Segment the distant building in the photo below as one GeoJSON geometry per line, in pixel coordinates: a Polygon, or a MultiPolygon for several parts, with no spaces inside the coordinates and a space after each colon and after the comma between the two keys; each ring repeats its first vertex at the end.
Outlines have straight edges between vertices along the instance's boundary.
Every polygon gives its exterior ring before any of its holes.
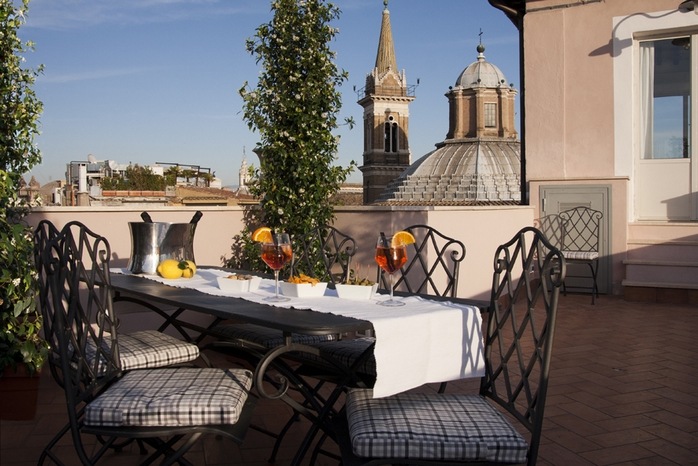
{"type": "Polygon", "coordinates": [[[521,200],[521,171],[520,144],[514,123],[516,90],[509,84],[499,68],[485,59],[485,47],[480,43],[477,47],[477,60],[466,67],[446,94],[449,102],[449,129],[445,140],[436,145],[436,149],[416,161],[397,178],[388,184],[387,189],[375,199],[376,203],[393,203],[423,205],[445,204],[449,205],[518,204],[521,200]]]}
{"type": "Polygon", "coordinates": [[[201,206],[222,206],[244,204],[248,204],[256,201],[251,195],[237,191],[233,191],[224,189],[188,186],[177,186],[175,192],[175,196],[169,199],[168,205],[201,206]]]}
{"type": "MultiPolygon", "coordinates": [[[[73,161],[67,164],[66,175],[66,184],[59,200],[54,199],[52,203],[56,205],[76,205],[80,206],[95,205],[169,205],[176,196],[174,187],[165,191],[117,190],[102,190],[102,182],[105,178],[126,177],[130,164],[121,164],[111,160],[99,161],[91,153],[86,161],[73,161]]],[[[144,166],[156,175],[165,176],[166,170],[164,165],[172,166],[175,174],[176,185],[203,187],[222,190],[222,182],[211,174],[211,169],[198,166],[173,163],[156,162],[158,163],[144,166]]],[[[220,203],[227,204],[225,199],[220,203]]]]}
{"type": "Polygon", "coordinates": [[[40,194],[42,201],[42,205],[49,206],[60,206],[65,204],[65,180],[53,180],[40,187],[40,194]]]}
{"type": "Polygon", "coordinates": [[[243,158],[239,172],[238,192],[243,193],[249,193],[247,186],[249,182],[250,178],[249,170],[247,162],[246,157],[245,149],[243,147],[243,158]]]}
{"type": "MultiPolygon", "coordinates": [[[[87,161],[72,161],[66,165],[66,182],[77,187],[77,192],[91,192],[93,187],[99,187],[101,180],[106,177],[124,176],[129,165],[127,164],[120,164],[112,160],[99,161],[90,153],[87,161]]],[[[158,174],[162,175],[162,167],[156,167],[161,172],[158,174]]]]}
{"type": "Polygon", "coordinates": [[[365,87],[359,91],[360,97],[358,104],[364,108],[363,116],[364,138],[363,163],[359,168],[363,174],[363,199],[365,204],[370,204],[382,193],[390,181],[399,176],[410,164],[410,152],[408,136],[409,116],[408,106],[415,98],[408,85],[404,71],[398,72],[390,21],[390,14],[385,0],[383,13],[377,55],[374,69],[367,75],[365,87]]]}
{"type": "Polygon", "coordinates": [[[43,202],[40,191],[41,188],[39,183],[33,175],[28,185],[24,179],[25,178],[20,178],[20,188],[18,193],[18,197],[29,205],[42,204],[43,202]]]}
{"type": "Polygon", "coordinates": [[[360,168],[363,174],[363,203],[431,205],[436,204],[456,205],[516,203],[521,202],[521,169],[520,144],[514,123],[516,90],[509,84],[499,68],[485,60],[483,45],[479,43],[477,60],[464,69],[446,95],[449,102],[449,126],[446,138],[436,149],[412,164],[408,138],[409,104],[415,97],[407,84],[404,72],[398,74],[391,29],[390,18],[386,0],[383,12],[376,64],[366,79],[366,85],[358,103],[364,107],[364,141],[363,164],[360,168]]]}

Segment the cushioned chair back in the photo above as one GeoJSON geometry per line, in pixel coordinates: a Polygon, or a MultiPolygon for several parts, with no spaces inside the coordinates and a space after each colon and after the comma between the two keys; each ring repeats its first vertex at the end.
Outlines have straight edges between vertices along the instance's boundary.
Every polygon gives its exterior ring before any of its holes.
{"type": "Polygon", "coordinates": [[[492,293],[485,340],[486,375],[482,378],[480,393],[502,406],[532,432],[531,449],[532,458],[536,458],[543,418],[559,293],[565,275],[566,265],[562,253],[549,242],[543,233],[532,227],[526,227],[518,232],[512,240],[498,248],[495,255],[492,293]]]}
{"type": "Polygon", "coordinates": [[[599,252],[599,243],[601,220],[603,216],[602,212],[586,207],[580,206],[564,211],[559,214],[564,226],[563,244],[561,248],[563,252],[567,251],[584,252],[599,252]]]}
{"type": "Polygon", "coordinates": [[[82,406],[97,395],[121,373],[115,323],[112,318],[112,298],[109,283],[109,245],[105,238],[95,234],[78,222],[71,222],[65,226],[57,236],[48,241],[42,258],[48,284],[46,302],[47,312],[53,316],[54,343],[51,349],[56,360],[60,361],[61,384],[65,391],[71,427],[78,432],[82,406]]]}
{"type": "MultiPolygon", "coordinates": [[[[404,229],[412,234],[417,241],[407,247],[407,261],[400,271],[395,273],[395,290],[439,296],[456,297],[460,263],[465,259],[466,249],[462,242],[446,235],[427,225],[413,225],[404,229]]],[[[389,287],[386,274],[382,274],[382,286],[387,289],[389,287]]]]}
{"type": "Polygon", "coordinates": [[[345,282],[351,268],[351,260],[356,252],[356,244],[354,239],[331,226],[324,225],[300,237],[294,239],[294,261],[292,266],[294,274],[302,273],[333,284],[345,282]]]}

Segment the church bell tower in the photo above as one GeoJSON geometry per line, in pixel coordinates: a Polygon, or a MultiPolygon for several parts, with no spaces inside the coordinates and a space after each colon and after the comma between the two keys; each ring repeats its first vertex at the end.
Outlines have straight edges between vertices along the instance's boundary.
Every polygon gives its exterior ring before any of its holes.
{"type": "Polygon", "coordinates": [[[365,87],[360,93],[358,104],[363,107],[364,146],[363,151],[363,165],[359,167],[363,175],[363,203],[369,204],[379,197],[389,182],[398,177],[411,163],[408,137],[409,105],[415,98],[410,92],[404,71],[398,72],[390,21],[390,15],[387,5],[388,1],[384,0],[384,6],[377,55],[374,69],[367,75],[365,87]]]}

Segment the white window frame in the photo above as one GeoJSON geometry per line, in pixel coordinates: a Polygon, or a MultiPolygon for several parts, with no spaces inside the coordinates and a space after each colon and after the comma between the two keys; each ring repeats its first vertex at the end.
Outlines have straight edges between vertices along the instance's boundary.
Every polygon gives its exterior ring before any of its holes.
{"type": "MultiPolygon", "coordinates": [[[[655,153],[655,144],[654,108],[656,97],[654,93],[655,88],[654,47],[645,47],[646,44],[661,41],[669,41],[673,39],[687,37],[691,43],[687,53],[695,56],[692,52],[698,45],[698,33],[690,35],[671,35],[667,37],[659,37],[643,38],[638,41],[639,50],[640,82],[640,150],[640,158],[646,160],[663,159],[675,159],[686,158],[685,150],[681,152],[679,157],[677,153],[669,154],[675,156],[666,157],[661,153],[655,153]]],[[[688,128],[695,126],[696,117],[695,112],[695,106],[690,105],[691,109],[690,121],[688,123],[688,128]]],[[[688,101],[692,104],[695,100],[696,89],[694,88],[688,101]]],[[[690,136],[690,131],[688,131],[688,138],[691,146],[689,150],[693,153],[694,142],[690,136]]],[[[684,124],[682,136],[686,134],[686,128],[684,124]]],[[[693,71],[693,79],[697,72],[693,71]]],[[[688,87],[693,87],[691,82],[688,87]]],[[[696,63],[695,59],[691,62],[696,63]]]]}
{"type": "MultiPolygon", "coordinates": [[[[640,150],[640,88],[641,78],[639,68],[640,40],[661,39],[679,35],[698,35],[698,22],[694,13],[675,10],[649,12],[644,12],[613,18],[612,52],[613,60],[614,114],[614,139],[615,149],[614,172],[616,177],[626,177],[633,180],[635,162],[640,150]]],[[[634,183],[630,182],[627,204],[629,221],[636,219],[634,183]]],[[[691,138],[693,142],[692,157],[694,163],[698,164],[698,124],[693,124],[691,138]]],[[[693,92],[693,122],[698,118],[697,92],[693,92]]],[[[698,90],[698,72],[692,76],[692,88],[698,90]]],[[[698,177],[694,177],[692,191],[698,193],[698,177]]],[[[693,57],[698,53],[695,36],[692,43],[693,57]]]]}

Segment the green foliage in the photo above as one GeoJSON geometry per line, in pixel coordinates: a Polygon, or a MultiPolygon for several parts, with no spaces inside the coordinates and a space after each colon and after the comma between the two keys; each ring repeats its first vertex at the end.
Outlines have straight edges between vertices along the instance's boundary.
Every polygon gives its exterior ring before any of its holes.
{"type": "Polygon", "coordinates": [[[110,191],[113,190],[128,190],[127,184],[127,180],[117,175],[118,176],[107,177],[103,177],[100,181],[100,187],[104,190],[110,191]]]}
{"type": "Polygon", "coordinates": [[[337,126],[337,116],[341,107],[341,96],[337,88],[349,77],[346,71],[338,69],[334,62],[335,54],[328,45],[338,31],[328,23],[339,17],[339,9],[323,0],[273,0],[271,7],[274,14],[272,21],[257,28],[255,36],[246,42],[247,51],[256,57],[262,67],[256,89],[250,89],[247,82],[239,91],[244,101],[243,114],[248,126],[260,134],[260,142],[255,152],[260,155],[260,167],[255,170],[249,186],[250,192],[260,198],[264,224],[275,230],[288,232],[293,238],[322,225],[331,223],[334,214],[330,200],[355,166],[346,167],[334,166],[339,140],[333,133],[337,126]]]}
{"type": "Polygon", "coordinates": [[[211,173],[207,171],[194,170],[190,169],[184,169],[177,165],[174,165],[167,168],[164,172],[165,186],[176,186],[181,179],[186,183],[190,183],[192,179],[198,184],[204,182],[206,186],[210,186],[211,181],[215,178],[215,172],[211,173]]]}
{"type": "Polygon", "coordinates": [[[32,87],[40,70],[22,69],[23,53],[33,48],[33,44],[22,42],[16,33],[24,21],[24,16],[30,0],[23,0],[20,7],[15,7],[12,0],[0,0],[0,228],[0,369],[23,361],[31,372],[43,366],[47,353],[47,344],[40,336],[42,321],[36,304],[37,286],[37,274],[34,267],[32,231],[20,221],[29,207],[17,198],[21,175],[41,161],[41,155],[33,137],[39,133],[38,124],[43,105],[34,94],[32,87]]]}
{"type": "Polygon", "coordinates": [[[14,184],[18,182],[20,176],[41,161],[40,151],[33,141],[34,136],[39,134],[38,122],[43,106],[36,96],[32,88],[38,74],[42,72],[42,66],[35,70],[21,68],[23,60],[22,54],[33,49],[33,44],[29,42],[22,42],[16,33],[24,21],[24,16],[30,0],[23,0],[21,8],[14,8],[12,0],[0,0],[0,65],[2,69],[0,73],[0,153],[0,169],[12,174],[14,184]]]}
{"type": "Polygon", "coordinates": [[[31,372],[41,368],[47,355],[48,345],[40,336],[42,321],[36,302],[37,288],[37,273],[34,267],[32,229],[17,221],[27,210],[26,205],[17,199],[15,187],[11,175],[0,169],[0,369],[21,362],[25,363],[31,372]]]}
{"type": "Polygon", "coordinates": [[[225,266],[231,268],[245,270],[265,272],[269,272],[268,268],[261,258],[261,252],[259,244],[254,242],[250,238],[252,233],[257,227],[261,225],[259,208],[255,206],[244,208],[243,215],[243,223],[247,226],[238,235],[233,236],[233,243],[231,247],[232,256],[229,258],[223,257],[221,258],[225,266]]]}
{"type": "Polygon", "coordinates": [[[357,264],[355,268],[349,270],[349,275],[346,281],[346,284],[367,286],[371,286],[375,284],[375,281],[371,280],[367,276],[362,274],[361,266],[357,264]]]}
{"type": "Polygon", "coordinates": [[[166,177],[153,173],[150,167],[142,167],[137,164],[127,168],[124,177],[117,176],[113,177],[105,177],[99,182],[103,190],[124,190],[147,191],[161,191],[165,189],[167,180],[166,177]]]}

